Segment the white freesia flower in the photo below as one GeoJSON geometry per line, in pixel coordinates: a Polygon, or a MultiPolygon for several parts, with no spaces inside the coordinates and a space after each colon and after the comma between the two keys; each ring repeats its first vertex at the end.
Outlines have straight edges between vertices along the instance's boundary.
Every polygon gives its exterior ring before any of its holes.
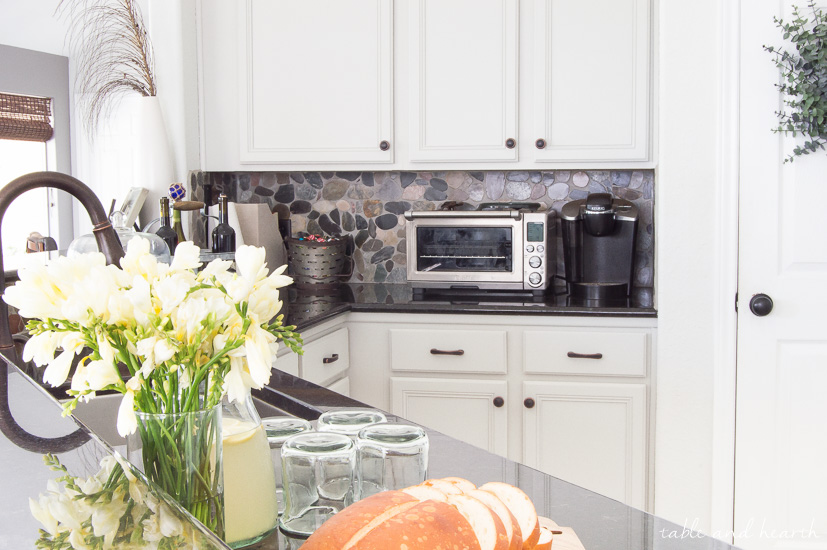
{"type": "Polygon", "coordinates": [[[96,537],[103,537],[116,532],[122,517],[126,511],[129,503],[124,501],[123,496],[115,494],[110,502],[103,502],[99,505],[94,507],[91,518],[91,523],[93,532],[96,537]]]}
{"type": "Polygon", "coordinates": [[[54,387],[59,386],[65,382],[68,376],[75,355],[79,354],[82,350],[83,344],[82,336],[77,333],[69,332],[71,333],[61,333],[55,338],[59,346],[63,348],[63,352],[51,361],[43,372],[43,381],[54,387]]]}
{"type": "Polygon", "coordinates": [[[25,343],[23,354],[23,360],[26,362],[33,361],[36,365],[41,366],[45,365],[54,359],[54,355],[58,344],[56,336],[58,335],[53,332],[43,332],[33,336],[25,343]]]}
{"type": "Polygon", "coordinates": [[[87,388],[96,391],[107,389],[111,386],[117,386],[121,381],[120,375],[117,368],[113,363],[101,360],[94,360],[87,363],[85,371],[86,382],[87,388]]]}
{"type": "Polygon", "coordinates": [[[260,388],[269,381],[272,365],[275,359],[275,355],[271,344],[276,341],[275,337],[269,332],[263,329],[258,324],[252,324],[245,337],[245,345],[247,353],[248,368],[255,388],[260,388]]]}
{"type": "Polygon", "coordinates": [[[190,241],[185,241],[176,247],[170,268],[170,272],[189,272],[201,266],[199,258],[200,254],[200,248],[190,241]]]}
{"type": "Polygon", "coordinates": [[[48,502],[48,497],[45,495],[40,495],[37,501],[29,497],[29,503],[30,511],[35,519],[40,522],[44,529],[51,535],[57,535],[58,521],[50,512],[48,502]]]}
{"type": "Polygon", "coordinates": [[[230,361],[231,367],[224,380],[224,390],[227,394],[228,399],[233,402],[242,402],[249,393],[251,387],[255,387],[255,383],[252,379],[247,368],[247,364],[243,357],[235,357],[231,356],[230,361]]]}
{"type": "Polygon", "coordinates": [[[134,390],[128,389],[124,394],[118,412],[116,428],[118,432],[121,436],[125,437],[133,433],[137,428],[137,418],[134,409],[134,390]]]}
{"type": "Polygon", "coordinates": [[[142,327],[148,327],[150,323],[149,316],[155,313],[152,302],[151,289],[149,282],[144,279],[140,275],[136,275],[133,279],[131,288],[124,294],[133,307],[132,311],[136,322],[142,327]]]}
{"type": "Polygon", "coordinates": [[[191,273],[185,272],[183,273],[176,273],[159,280],[154,286],[152,290],[159,301],[162,315],[168,315],[183,302],[187,294],[194,284],[194,277],[191,273]]]}
{"type": "Polygon", "coordinates": [[[237,249],[235,256],[237,271],[237,277],[225,285],[228,292],[234,302],[239,303],[247,301],[252,290],[256,282],[266,277],[265,251],[263,248],[243,245],[237,249]]]}
{"type": "Polygon", "coordinates": [[[153,280],[157,278],[169,268],[164,264],[159,264],[154,256],[150,252],[150,244],[148,240],[140,237],[135,237],[128,242],[126,252],[120,263],[121,269],[128,275],[133,277],[138,276],[146,280],[153,280]]]}

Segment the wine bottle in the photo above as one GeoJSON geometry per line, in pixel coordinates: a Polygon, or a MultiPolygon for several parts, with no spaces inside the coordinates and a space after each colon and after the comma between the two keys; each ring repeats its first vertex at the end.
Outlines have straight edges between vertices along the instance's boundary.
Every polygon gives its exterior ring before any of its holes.
{"type": "Polygon", "coordinates": [[[156,232],[157,235],[166,243],[169,248],[170,254],[173,254],[179,241],[178,235],[171,225],[170,218],[170,211],[169,198],[165,197],[161,197],[160,202],[160,226],[156,232]]]}
{"type": "Polygon", "coordinates": [[[235,252],[236,246],[235,232],[228,222],[228,203],[226,194],[222,194],[218,196],[219,216],[219,224],[213,229],[212,236],[212,251],[215,253],[235,252]]]}
{"type": "Polygon", "coordinates": [[[182,220],[181,215],[181,211],[175,208],[173,203],[172,222],[172,228],[175,232],[177,236],[179,243],[186,241],[183,230],[182,220]]]}

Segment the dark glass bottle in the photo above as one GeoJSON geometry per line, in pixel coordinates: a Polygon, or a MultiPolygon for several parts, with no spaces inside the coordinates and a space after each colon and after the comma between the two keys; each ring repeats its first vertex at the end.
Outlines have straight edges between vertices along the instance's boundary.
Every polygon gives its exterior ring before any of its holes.
{"type": "Polygon", "coordinates": [[[236,246],[235,232],[228,222],[228,203],[226,195],[222,194],[218,196],[219,216],[219,222],[212,232],[212,251],[215,253],[235,252],[236,246]]]}
{"type": "Polygon", "coordinates": [[[161,197],[160,202],[160,226],[156,232],[156,234],[168,245],[171,254],[173,254],[179,241],[178,235],[171,225],[170,218],[170,211],[169,198],[165,197],[161,197]]]}

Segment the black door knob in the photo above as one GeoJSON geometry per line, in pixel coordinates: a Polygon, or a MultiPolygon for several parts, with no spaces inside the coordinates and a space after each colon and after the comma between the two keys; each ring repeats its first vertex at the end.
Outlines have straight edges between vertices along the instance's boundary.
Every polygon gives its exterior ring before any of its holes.
{"type": "Polygon", "coordinates": [[[524,401],[524,406],[527,408],[532,408],[535,406],[535,402],[534,399],[530,398],[526,398],[524,401]]]}
{"type": "Polygon", "coordinates": [[[773,301],[768,295],[761,293],[753,295],[749,303],[750,311],[755,315],[761,317],[768,315],[773,310],[773,301]]]}
{"type": "Polygon", "coordinates": [[[495,407],[502,407],[504,404],[504,400],[503,398],[498,396],[493,399],[493,403],[495,407]]]}

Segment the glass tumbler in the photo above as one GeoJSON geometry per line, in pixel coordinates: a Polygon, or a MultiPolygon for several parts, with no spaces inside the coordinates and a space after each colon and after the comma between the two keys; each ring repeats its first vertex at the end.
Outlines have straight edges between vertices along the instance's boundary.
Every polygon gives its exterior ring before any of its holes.
{"type": "Polygon", "coordinates": [[[310,535],[325,521],[354,501],[354,484],[356,460],[355,443],[347,436],[342,434],[309,432],[292,436],[284,442],[281,453],[283,482],[283,494],[285,498],[285,509],[279,521],[282,530],[291,534],[310,535]]]}
{"type": "Polygon", "coordinates": [[[377,424],[362,429],[357,436],[357,499],[361,499],[386,490],[400,489],[421,483],[426,480],[428,464],[429,442],[427,435],[421,427],[399,424],[377,424]]]}
{"type": "Polygon", "coordinates": [[[281,515],[284,510],[284,505],[283,484],[281,466],[281,450],[284,442],[290,437],[298,434],[312,431],[313,429],[310,423],[304,419],[293,417],[286,416],[282,417],[269,417],[262,420],[262,424],[265,430],[270,449],[276,480],[276,489],[278,504],[278,514],[281,515]]]}
{"type": "Polygon", "coordinates": [[[357,435],[361,429],[374,424],[387,422],[385,415],[379,411],[368,409],[341,409],[324,412],[318,419],[317,424],[318,432],[332,432],[347,435],[355,441],[357,435]]]}

